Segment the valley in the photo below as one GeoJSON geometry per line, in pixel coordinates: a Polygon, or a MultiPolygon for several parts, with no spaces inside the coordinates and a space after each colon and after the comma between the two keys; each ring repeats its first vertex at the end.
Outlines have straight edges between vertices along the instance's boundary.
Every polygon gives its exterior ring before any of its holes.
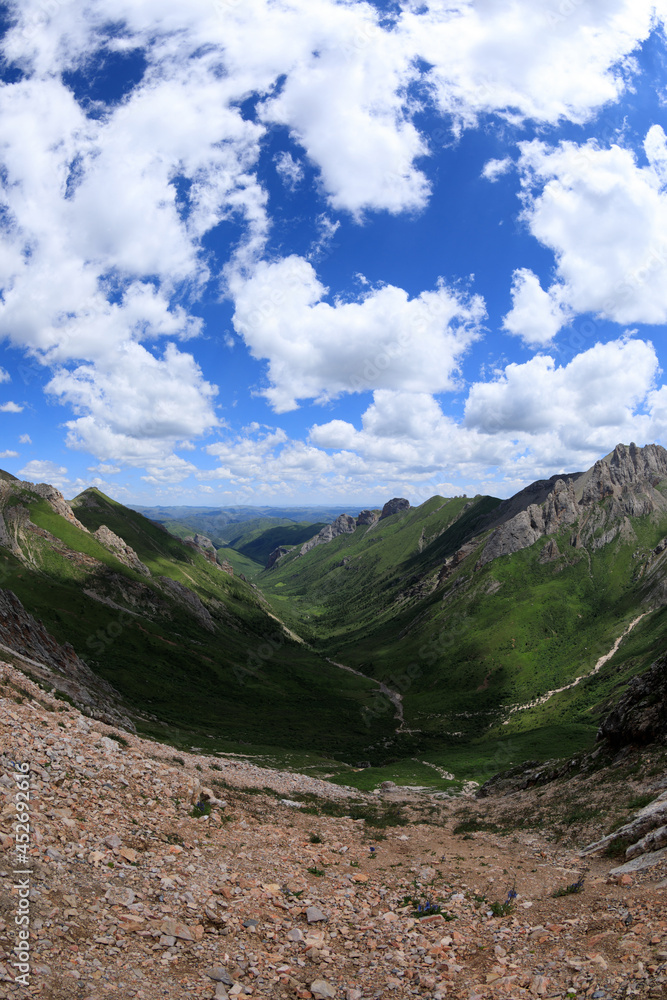
{"type": "MultiPolygon", "coordinates": [[[[2,483],[0,539],[3,584],[60,644],[69,643],[81,661],[114,690],[138,731],[185,748],[204,745],[212,751],[260,754],[267,763],[299,767],[366,790],[384,780],[454,791],[525,759],[545,760],[583,752],[593,747],[599,721],[633,676],[645,670],[664,648],[667,550],[667,454],[660,446],[620,446],[588,471],[535,483],[505,502],[492,497],[434,497],[417,507],[397,497],[381,509],[341,514],[334,508],[317,508],[324,521],[295,521],[304,511],[242,511],[235,522],[231,512],[158,509],[160,524],[90,488],[68,503],[53,487],[20,483],[5,473],[2,483]]],[[[8,632],[0,641],[28,657],[8,632]]]]}

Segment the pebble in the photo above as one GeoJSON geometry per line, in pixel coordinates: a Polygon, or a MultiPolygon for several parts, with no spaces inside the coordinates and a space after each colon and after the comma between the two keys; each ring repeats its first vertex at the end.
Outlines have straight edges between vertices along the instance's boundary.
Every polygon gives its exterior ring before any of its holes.
{"type": "MultiPolygon", "coordinates": [[[[365,795],[301,775],[267,770],[247,761],[180,752],[125,732],[110,751],[99,738],[115,730],[56,701],[23,677],[0,665],[0,746],[8,748],[0,773],[0,813],[4,819],[14,810],[10,760],[31,760],[31,929],[34,934],[34,981],[46,996],[72,1000],[164,1000],[168,996],[207,1000],[278,997],[306,1000],[492,1000],[581,996],[603,1000],[622,995],[661,996],[667,986],[667,919],[658,887],[667,875],[667,861],[632,875],[631,885],[608,880],[610,862],[593,858],[583,893],[554,900],[550,893],[582,870],[574,847],[556,846],[540,833],[518,830],[513,837],[477,832],[469,840],[451,834],[462,799],[436,800],[440,816],[426,825],[431,796],[402,793],[414,820],[406,831],[391,827],[371,860],[370,826],[346,817],[318,816],[284,808],[279,798],[310,791],[341,801],[365,795]],[[223,777],[226,811],[215,805],[207,821],[191,818],[191,796],[223,777]],[[515,884],[519,895],[514,913],[494,918],[489,906],[515,884]],[[19,705],[3,695],[1,677],[12,677],[35,696],[19,705]],[[417,920],[411,913],[429,898],[443,911],[417,920]],[[236,796],[235,787],[270,788],[272,795],[236,796]]],[[[12,895],[7,895],[0,918],[0,995],[20,999],[10,962],[12,895]]],[[[0,841],[0,868],[13,867],[11,837],[0,841]]],[[[466,799],[466,808],[483,818],[490,805],[466,799]]]]}

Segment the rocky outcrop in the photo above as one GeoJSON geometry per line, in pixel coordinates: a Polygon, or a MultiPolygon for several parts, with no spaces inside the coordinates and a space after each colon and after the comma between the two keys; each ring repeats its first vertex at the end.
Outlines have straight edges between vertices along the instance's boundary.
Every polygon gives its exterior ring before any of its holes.
{"type": "Polygon", "coordinates": [[[304,555],[317,545],[324,544],[343,534],[355,532],[357,525],[356,519],[346,514],[342,514],[334,520],[331,524],[325,525],[318,534],[303,544],[300,551],[300,555],[304,555]]]}
{"type": "Polygon", "coordinates": [[[380,512],[375,510],[362,510],[359,514],[356,520],[357,522],[357,526],[361,526],[365,525],[372,526],[380,519],[380,512]]]}
{"type": "Polygon", "coordinates": [[[480,568],[500,556],[511,554],[534,544],[539,538],[556,533],[563,526],[573,524],[579,516],[579,511],[572,481],[559,478],[554,484],[554,488],[542,506],[532,504],[493,531],[486,544],[476,568],[480,568]]]}
{"type": "Polygon", "coordinates": [[[88,529],[77,519],[71,507],[65,500],[63,494],[51,485],[42,483],[36,484],[26,481],[22,481],[19,485],[42,498],[50,505],[54,512],[60,515],[84,532],[88,533],[88,529]]]}
{"type": "Polygon", "coordinates": [[[21,668],[69,697],[82,710],[112,725],[120,725],[133,731],[135,727],[122,708],[120,695],[112,686],[96,675],[78,655],[69,643],[62,645],[49,633],[43,624],[26,611],[18,597],[11,590],[0,590],[0,644],[8,651],[14,652],[21,660],[21,668]]]}
{"type": "Polygon", "coordinates": [[[232,565],[229,561],[225,560],[221,560],[216,563],[220,569],[228,575],[232,577],[234,576],[234,570],[232,565]]]}
{"type": "Polygon", "coordinates": [[[385,504],[380,515],[379,520],[381,520],[405,510],[410,510],[410,504],[408,500],[404,498],[394,498],[385,504]]]}
{"type": "Polygon", "coordinates": [[[625,692],[614,709],[601,724],[598,731],[597,739],[613,748],[618,748],[630,745],[643,745],[667,737],[667,655],[663,655],[645,673],[630,680],[625,692]]]}
{"type": "MultiPolygon", "coordinates": [[[[632,542],[637,538],[628,517],[638,517],[656,512],[667,513],[667,499],[656,487],[662,480],[667,479],[667,451],[659,445],[648,445],[642,448],[620,444],[612,452],[586,472],[534,484],[505,504],[516,504],[520,498],[531,496],[531,489],[538,497],[547,483],[554,486],[541,505],[531,503],[495,528],[488,539],[476,568],[480,568],[499,556],[508,555],[532,545],[542,537],[553,535],[566,526],[576,526],[570,540],[572,547],[589,546],[594,549],[601,548],[617,538],[632,542]]],[[[543,550],[546,559],[557,558],[554,551],[543,550]]]]}
{"type": "Polygon", "coordinates": [[[118,559],[122,564],[144,576],[151,576],[150,570],[139,558],[133,548],[111,530],[105,525],[101,525],[94,533],[94,537],[118,559]]]}
{"type": "Polygon", "coordinates": [[[291,547],[279,546],[271,552],[269,556],[265,567],[267,570],[272,568],[279,560],[291,550],[291,547]]]}
{"type": "Polygon", "coordinates": [[[177,581],[163,575],[159,579],[162,588],[171,595],[170,596],[186,606],[186,607],[197,619],[203,628],[211,632],[215,632],[216,628],[215,624],[209,612],[203,604],[197,594],[189,588],[177,581]]]}
{"type": "Polygon", "coordinates": [[[580,853],[585,857],[607,849],[617,842],[629,843],[624,854],[629,861],[644,854],[658,850],[667,844],[667,792],[663,792],[652,802],[642,809],[628,822],[610,834],[595,842],[586,846],[580,853]]]}

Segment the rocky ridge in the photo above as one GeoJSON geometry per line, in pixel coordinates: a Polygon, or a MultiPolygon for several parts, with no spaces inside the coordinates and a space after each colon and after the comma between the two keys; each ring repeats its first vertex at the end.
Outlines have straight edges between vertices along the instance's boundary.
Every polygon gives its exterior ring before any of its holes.
{"type": "MultiPolygon", "coordinates": [[[[542,495],[545,487],[552,487],[544,499],[528,503],[506,520],[503,513],[494,512],[494,520],[503,520],[488,538],[475,568],[480,568],[500,556],[511,554],[532,545],[542,537],[548,537],[570,526],[574,527],[569,544],[576,548],[588,545],[597,549],[620,535],[626,540],[636,537],[628,518],[667,512],[667,497],[656,488],[661,481],[667,479],[667,451],[659,445],[648,445],[639,449],[634,443],[629,446],[621,444],[586,472],[536,483],[505,503],[510,511],[525,501],[542,495]]],[[[552,544],[545,558],[558,558],[552,544]]]]}
{"type": "MultiPolygon", "coordinates": [[[[0,928],[0,988],[7,997],[47,996],[56,1000],[163,1000],[165,995],[221,1000],[234,997],[358,1000],[389,997],[422,1000],[563,997],[663,996],[667,980],[667,922],[662,904],[667,864],[636,875],[609,875],[609,862],[596,856],[581,861],[572,847],[557,846],[543,835],[517,827],[512,838],[492,833],[498,814],[466,797],[448,800],[394,787],[370,796],[288,772],[270,771],[241,760],[179,752],[95,722],[50,697],[10,665],[0,665],[0,812],[5,823],[0,839],[0,928]],[[12,878],[17,766],[29,763],[30,984],[18,984],[13,966],[14,923],[20,896],[12,878]],[[371,816],[389,818],[381,838],[371,816]],[[459,829],[462,812],[468,815],[470,834],[459,829]]],[[[528,800],[514,797],[509,812],[525,814],[528,800]]]]}

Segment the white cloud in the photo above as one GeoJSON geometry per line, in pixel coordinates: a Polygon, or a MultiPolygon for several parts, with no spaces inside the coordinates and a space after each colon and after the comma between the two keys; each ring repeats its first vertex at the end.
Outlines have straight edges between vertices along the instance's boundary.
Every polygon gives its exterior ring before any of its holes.
{"type": "Polygon", "coordinates": [[[88,467],[88,471],[99,472],[105,475],[116,474],[121,472],[121,467],[106,463],[101,463],[96,466],[88,467]]]}
{"type": "Polygon", "coordinates": [[[236,275],[229,283],[235,300],[234,326],[257,359],[268,359],[269,388],[262,391],[278,413],[297,408],[298,400],[313,399],[320,403],[343,394],[378,388],[438,392],[455,387],[459,361],[478,334],[485,312],[481,298],[449,289],[443,284],[410,300],[405,290],[389,285],[369,291],[356,302],[323,302],[327,290],[321,285],[310,262],[294,255],[274,263],[259,263],[248,281],[236,275]]]}
{"type": "Polygon", "coordinates": [[[514,164],[510,157],[506,157],[502,159],[491,159],[485,164],[482,170],[482,176],[489,181],[494,182],[501,176],[511,170],[514,164]]]}
{"type": "Polygon", "coordinates": [[[39,483],[43,482],[61,488],[70,484],[67,478],[67,468],[62,466],[56,465],[53,461],[47,460],[32,460],[17,473],[27,481],[39,483]]]}
{"type": "Polygon", "coordinates": [[[276,169],[286,187],[293,191],[298,185],[303,178],[304,172],[302,164],[295,160],[289,152],[282,152],[274,157],[276,165],[276,169]]]}
{"type": "Polygon", "coordinates": [[[11,377],[8,372],[4,369],[0,367],[0,383],[11,381],[11,377]]]}
{"type": "Polygon", "coordinates": [[[597,344],[576,356],[568,365],[557,367],[553,358],[540,354],[524,364],[510,364],[495,381],[472,385],[465,407],[465,427],[499,437],[520,435],[527,440],[545,435],[560,442],[560,446],[573,454],[605,451],[619,441],[640,438],[647,440],[664,436],[667,426],[661,426],[659,413],[654,409],[655,397],[651,395],[660,371],[654,347],[648,342],[632,339],[623,339],[604,344],[597,344]]]}
{"type": "Polygon", "coordinates": [[[11,413],[19,413],[23,411],[24,407],[12,401],[10,401],[0,405],[0,412],[11,413]]]}
{"type": "Polygon", "coordinates": [[[645,0],[574,0],[566,5],[537,3],[532,0],[486,0],[482,3],[467,0],[454,4],[443,4],[436,0],[429,0],[424,4],[415,4],[404,16],[404,30],[411,35],[415,49],[432,67],[426,75],[442,112],[453,114],[463,127],[474,124],[478,115],[501,110],[511,122],[526,118],[553,123],[563,118],[578,122],[585,121],[596,109],[618,98],[634,65],[627,59],[653,28],[655,15],[665,16],[665,4],[645,0]]]}
{"type": "Polygon", "coordinates": [[[464,419],[458,422],[444,414],[437,400],[428,394],[378,389],[359,426],[339,418],[311,428],[308,442],[291,441],[283,432],[250,427],[241,439],[231,438],[206,450],[220,460],[217,468],[198,474],[201,479],[223,480],[250,497],[257,493],[290,495],[310,487],[313,495],[358,497],[404,495],[418,503],[446,487],[451,492],[478,492],[480,487],[497,495],[507,496],[531,482],[560,472],[586,468],[620,442],[667,440],[667,387],[655,385],[660,372],[654,346],[641,340],[623,339],[606,344],[597,344],[560,367],[551,357],[540,355],[523,364],[509,364],[491,383],[473,383],[466,402],[464,419]]]}
{"type": "Polygon", "coordinates": [[[27,434],[23,434],[19,436],[19,443],[24,444],[32,444],[31,436],[27,434]]]}
{"type": "MultiPolygon", "coordinates": [[[[599,148],[592,141],[584,145],[564,141],[554,149],[537,140],[521,144],[520,166],[524,185],[524,218],[533,236],[555,252],[557,281],[541,295],[542,311],[547,314],[547,329],[558,323],[558,306],[564,309],[563,315],[590,312],[621,324],[638,323],[658,324],[667,320],[667,193],[664,186],[667,175],[667,151],[662,128],[653,125],[644,144],[650,164],[640,167],[633,152],[615,145],[608,149],[599,148]]],[[[509,329],[539,343],[528,309],[509,315],[504,323],[509,329]]],[[[533,284],[532,295],[539,294],[533,284]]]]}
{"type": "Polygon", "coordinates": [[[552,287],[548,293],[543,290],[538,277],[529,269],[522,268],[515,271],[513,275],[512,293],[513,307],[503,320],[503,327],[510,333],[522,337],[525,343],[532,346],[542,346],[551,342],[567,319],[567,315],[558,300],[561,289],[558,285],[552,287]]]}
{"type": "Polygon", "coordinates": [[[1,459],[13,457],[18,457],[19,453],[15,451],[11,450],[6,450],[1,452],[0,453],[0,457],[1,459]]]}
{"type": "Polygon", "coordinates": [[[216,389],[204,380],[200,369],[191,356],[168,344],[162,359],[156,358],[141,345],[128,342],[119,349],[114,356],[97,365],[81,365],[71,370],[64,368],[58,370],[46,388],[48,392],[70,404],[78,416],[68,423],[68,446],[89,451],[103,459],[135,466],[145,466],[153,479],[181,480],[193,471],[194,466],[174,454],[180,444],[190,437],[205,434],[218,423],[212,404],[216,389]]]}

